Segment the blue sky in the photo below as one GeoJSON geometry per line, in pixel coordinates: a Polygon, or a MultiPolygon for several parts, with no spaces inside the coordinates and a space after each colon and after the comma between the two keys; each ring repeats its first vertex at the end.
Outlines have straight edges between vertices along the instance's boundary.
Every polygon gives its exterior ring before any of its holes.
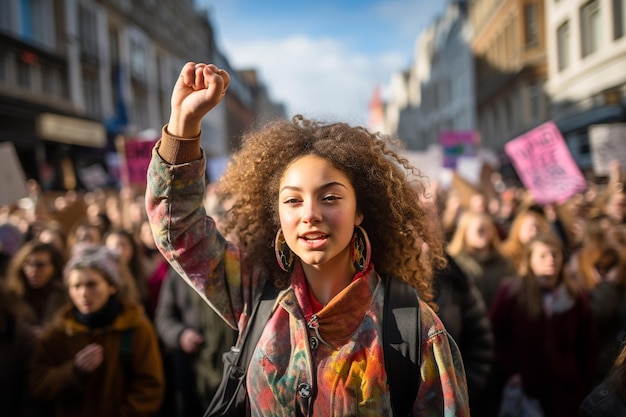
{"type": "Polygon", "coordinates": [[[368,103],[377,85],[385,88],[389,83],[392,73],[409,68],[414,56],[414,45],[419,34],[445,7],[445,0],[318,0],[314,2],[239,0],[195,0],[197,6],[208,10],[215,30],[219,47],[235,69],[253,67],[257,69],[273,100],[285,103],[289,116],[297,113],[326,120],[340,120],[355,124],[366,124],[368,103]]]}

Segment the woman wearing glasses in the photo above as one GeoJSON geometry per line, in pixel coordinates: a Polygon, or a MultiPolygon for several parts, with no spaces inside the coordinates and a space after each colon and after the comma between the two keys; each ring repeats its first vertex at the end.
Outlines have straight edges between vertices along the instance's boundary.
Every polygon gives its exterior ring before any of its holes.
{"type": "Polygon", "coordinates": [[[9,291],[23,301],[24,314],[27,321],[32,327],[36,335],[40,336],[43,328],[52,318],[56,312],[67,300],[67,293],[64,287],[62,275],[65,262],[64,256],[53,244],[34,241],[29,241],[22,246],[10,263],[7,275],[7,287],[9,291]]]}

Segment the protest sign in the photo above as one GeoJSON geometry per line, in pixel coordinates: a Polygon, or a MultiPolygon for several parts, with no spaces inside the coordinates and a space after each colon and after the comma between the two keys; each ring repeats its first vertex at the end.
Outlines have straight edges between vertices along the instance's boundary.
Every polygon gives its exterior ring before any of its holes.
{"type": "Polygon", "coordinates": [[[457,167],[457,161],[460,156],[476,156],[477,135],[475,131],[469,130],[467,131],[444,131],[439,134],[439,143],[442,147],[443,151],[443,167],[454,169],[457,167]]]}
{"type": "Polygon", "coordinates": [[[531,192],[535,201],[540,204],[544,204],[553,202],[562,203],[575,194],[585,190],[586,182],[582,174],[574,161],[570,152],[557,126],[552,122],[547,122],[505,144],[505,150],[525,187],[531,192]]]}
{"type": "Polygon", "coordinates": [[[2,142],[0,145],[0,204],[12,204],[16,202],[20,199],[26,197],[28,194],[24,172],[12,142],[2,142]]]}
{"type": "Polygon", "coordinates": [[[609,175],[609,169],[611,161],[615,160],[619,162],[622,169],[626,166],[626,123],[614,123],[612,124],[605,124],[591,125],[588,130],[593,170],[596,176],[605,176],[609,175]]]}
{"type": "Polygon", "coordinates": [[[121,156],[120,173],[121,185],[134,187],[145,188],[147,181],[146,177],[148,168],[151,158],[152,150],[158,139],[135,139],[121,138],[117,144],[118,150],[121,156]]]}

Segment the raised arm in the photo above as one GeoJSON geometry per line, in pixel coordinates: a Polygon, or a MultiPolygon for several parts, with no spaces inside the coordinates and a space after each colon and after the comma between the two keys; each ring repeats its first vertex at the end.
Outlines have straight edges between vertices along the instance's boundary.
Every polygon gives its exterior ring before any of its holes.
{"type": "Polygon", "coordinates": [[[222,100],[230,82],[230,76],[225,70],[221,70],[212,64],[207,64],[188,62],[184,66],[172,92],[171,103],[171,113],[169,122],[165,129],[169,135],[164,135],[159,150],[159,155],[167,162],[171,164],[178,164],[195,160],[201,158],[200,140],[201,122],[203,117],[222,100]]]}
{"type": "Polygon", "coordinates": [[[148,216],[157,247],[172,266],[233,328],[241,329],[246,323],[247,312],[257,293],[258,278],[241,271],[240,252],[219,233],[213,220],[207,216],[204,207],[206,160],[200,145],[200,127],[203,116],[219,103],[222,98],[230,80],[229,74],[211,64],[197,64],[190,62],[184,66],[173,90],[171,102],[172,110],[169,124],[164,127],[161,139],[154,148],[147,176],[146,204],[148,216]]]}

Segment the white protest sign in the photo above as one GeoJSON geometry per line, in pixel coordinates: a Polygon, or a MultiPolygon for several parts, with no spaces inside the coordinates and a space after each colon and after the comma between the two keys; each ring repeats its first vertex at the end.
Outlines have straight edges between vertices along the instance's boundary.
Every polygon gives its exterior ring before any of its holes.
{"type": "Polygon", "coordinates": [[[621,167],[626,167],[626,123],[615,123],[611,124],[605,124],[591,125],[589,128],[589,140],[594,174],[598,176],[605,176],[609,175],[609,167],[611,161],[616,160],[619,162],[621,167]]]}
{"type": "Polygon", "coordinates": [[[11,204],[16,202],[20,199],[26,197],[28,194],[24,172],[12,142],[2,142],[0,145],[0,204],[11,204]]]}

